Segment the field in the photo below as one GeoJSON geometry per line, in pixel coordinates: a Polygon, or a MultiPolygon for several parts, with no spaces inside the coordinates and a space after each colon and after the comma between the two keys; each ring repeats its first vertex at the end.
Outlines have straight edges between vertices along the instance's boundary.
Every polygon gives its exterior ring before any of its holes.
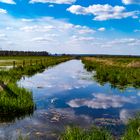
{"type": "Polygon", "coordinates": [[[41,63],[41,61],[48,61],[46,60],[51,58],[50,57],[42,56],[24,56],[26,57],[20,56],[0,56],[0,66],[13,66],[13,63],[14,61],[17,66],[23,65],[24,62],[26,65],[30,65],[32,62],[32,64],[41,63]]]}
{"type": "Polygon", "coordinates": [[[83,58],[82,59],[83,64],[84,62],[85,67],[88,71],[92,71],[94,70],[96,71],[96,75],[95,73],[94,77],[100,84],[104,84],[108,82],[113,86],[111,87],[117,87],[121,89],[123,89],[127,87],[132,87],[139,88],[140,86],[140,76],[139,78],[140,72],[140,58],[118,57],[85,57],[83,58]]]}

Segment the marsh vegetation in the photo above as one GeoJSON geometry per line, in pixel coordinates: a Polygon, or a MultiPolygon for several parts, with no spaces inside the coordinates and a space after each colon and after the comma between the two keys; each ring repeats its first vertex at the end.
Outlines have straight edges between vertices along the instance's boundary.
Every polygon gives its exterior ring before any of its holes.
{"type": "Polygon", "coordinates": [[[119,138],[114,137],[106,128],[104,128],[93,126],[92,128],[88,129],[83,129],[79,127],[67,127],[64,132],[60,137],[60,140],[114,140],[118,139],[123,140],[140,140],[140,116],[138,113],[134,118],[129,120],[126,126],[126,128],[124,134],[119,138]]]}
{"type": "Polygon", "coordinates": [[[85,68],[89,71],[93,71],[93,70],[97,73],[94,75],[94,79],[101,84],[104,84],[108,82],[110,83],[112,87],[117,87],[121,89],[123,89],[127,87],[132,87],[139,88],[140,86],[140,58],[131,58],[127,57],[123,58],[124,57],[107,57],[109,58],[103,57],[86,57],[82,59],[83,64],[84,62],[85,68]]]}

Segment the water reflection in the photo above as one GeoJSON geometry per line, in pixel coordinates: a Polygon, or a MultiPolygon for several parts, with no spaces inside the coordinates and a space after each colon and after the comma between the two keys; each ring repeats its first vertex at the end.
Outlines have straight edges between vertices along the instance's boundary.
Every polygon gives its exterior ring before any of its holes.
{"type": "Polygon", "coordinates": [[[34,100],[37,106],[37,110],[34,112],[33,116],[27,117],[22,120],[18,120],[14,123],[6,123],[0,125],[0,140],[5,138],[10,139],[16,139],[21,132],[22,135],[29,136],[31,140],[36,138],[43,139],[56,139],[57,135],[64,129],[66,125],[76,124],[84,127],[88,127],[93,124],[110,127],[115,135],[119,135],[123,127],[126,122],[135,112],[139,111],[140,107],[140,102],[139,104],[140,96],[140,92],[138,89],[130,88],[125,89],[127,90],[121,91],[118,89],[112,89],[109,83],[102,86],[93,80],[92,77],[93,73],[87,72],[83,67],[83,65],[80,60],[73,60],[59,65],[49,69],[30,78],[26,77],[18,82],[19,86],[22,86],[32,91],[34,100]]]}

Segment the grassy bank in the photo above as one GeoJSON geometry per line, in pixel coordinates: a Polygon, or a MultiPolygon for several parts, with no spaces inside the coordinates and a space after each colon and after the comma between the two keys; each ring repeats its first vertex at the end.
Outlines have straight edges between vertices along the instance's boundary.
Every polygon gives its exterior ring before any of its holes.
{"type": "Polygon", "coordinates": [[[86,130],[79,127],[68,127],[66,128],[64,133],[61,135],[60,140],[113,140],[113,136],[106,130],[102,128],[97,127],[93,126],[95,127],[90,128],[92,129],[86,130]]]}
{"type": "Polygon", "coordinates": [[[128,57],[122,58],[124,57],[120,58],[107,57],[109,58],[103,57],[83,57],[82,60],[83,64],[84,62],[85,67],[88,71],[92,71],[94,70],[96,71],[96,75],[95,73],[94,77],[100,84],[103,84],[107,82],[111,83],[112,87],[126,88],[127,87],[134,87],[139,88],[140,86],[140,58],[126,58],[128,57]]]}
{"type": "Polygon", "coordinates": [[[122,136],[118,137],[111,135],[111,133],[107,130],[105,128],[95,127],[95,126],[87,130],[77,127],[67,127],[64,132],[60,137],[60,140],[140,140],[140,114],[139,114],[134,117],[134,118],[129,120],[124,133],[122,136]]]}
{"type": "MultiPolygon", "coordinates": [[[[7,71],[2,70],[1,72],[0,70],[0,112],[1,116],[6,115],[19,116],[19,117],[25,114],[31,114],[33,111],[35,107],[32,97],[32,93],[23,88],[18,87],[16,82],[22,78],[20,77],[27,75],[27,76],[31,76],[38,72],[41,72],[46,68],[71,59],[71,57],[66,57],[66,56],[64,57],[46,57],[46,61],[40,61],[40,63],[33,65],[32,63],[32,65],[18,66],[14,68],[7,71]]],[[[1,121],[1,117],[0,119],[1,121]]]]}

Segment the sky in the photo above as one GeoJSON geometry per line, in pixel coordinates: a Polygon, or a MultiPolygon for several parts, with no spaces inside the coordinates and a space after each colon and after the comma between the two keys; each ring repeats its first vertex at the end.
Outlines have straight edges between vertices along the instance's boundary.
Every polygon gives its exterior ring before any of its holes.
{"type": "Polygon", "coordinates": [[[35,51],[47,51],[51,53],[90,54],[110,54],[133,55],[140,55],[140,0],[0,0],[0,49],[4,50],[35,51]]]}

